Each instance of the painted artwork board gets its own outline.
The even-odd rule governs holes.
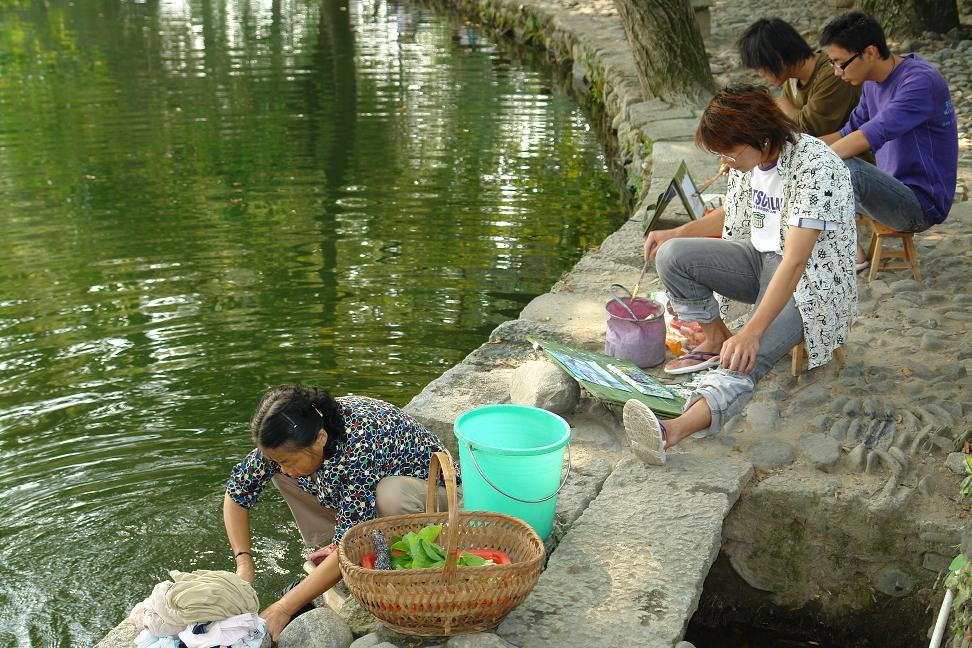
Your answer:
[[[556,363],[570,375],[587,391],[597,399],[611,403],[622,404],[632,398],[642,402],[658,415],[669,418],[681,415],[685,400],[670,390],[662,383],[644,372],[631,362],[602,354],[544,340],[528,336],[529,341],[541,349]],[[629,377],[630,381],[621,379],[618,370]],[[636,389],[632,383],[640,385],[642,389]]]

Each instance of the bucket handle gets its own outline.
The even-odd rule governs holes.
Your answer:
[[[623,286],[619,284],[612,284],[611,288],[612,300],[621,305],[631,316],[634,321],[644,323],[653,321],[658,319],[663,316],[664,308],[657,314],[648,316],[642,319],[638,318],[630,307],[619,297],[615,291],[616,288],[619,288],[627,293],[628,298],[633,302],[635,298],[633,297],[632,293]],[[668,307],[671,308],[670,302]]]
[[[610,291],[612,296],[612,300],[619,304],[631,315],[631,319],[635,321],[639,321],[638,318],[630,307],[617,295],[616,289],[620,289],[627,293],[627,297],[631,299],[633,294],[620,284],[612,284]]]
[[[570,475],[572,462],[570,441],[567,444],[568,460],[567,471],[562,481],[556,491],[550,495],[541,499],[532,500],[528,499],[521,499],[506,492],[500,488],[487,477],[479,466],[473,451],[474,449],[471,443],[467,444],[469,454],[474,466],[481,477],[485,480],[488,485],[501,494],[513,500],[527,504],[537,504],[545,502],[557,496],[565,485]]]

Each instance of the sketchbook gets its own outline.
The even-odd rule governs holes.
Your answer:
[[[621,404],[630,399],[640,400],[657,414],[668,417],[680,416],[685,401],[662,383],[641,370],[629,361],[536,338],[528,337],[529,342],[540,348],[594,397],[604,401]]]

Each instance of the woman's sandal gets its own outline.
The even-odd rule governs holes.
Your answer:
[[[670,369],[667,365],[664,369],[665,373],[672,375],[679,375],[691,373],[711,368],[719,365],[720,359],[718,352],[698,351],[693,351],[678,357],[673,362],[688,360],[694,360],[698,361],[697,363]]]
[[[654,465],[664,465],[667,460],[665,446],[667,439],[667,431],[647,405],[637,399],[630,399],[625,404],[623,410],[623,420],[624,428],[632,450],[644,463]]]

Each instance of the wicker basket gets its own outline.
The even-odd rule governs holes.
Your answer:
[[[521,520],[504,514],[482,511],[462,512],[458,510],[456,479],[451,456],[448,452],[436,452],[431,457],[426,513],[392,516],[370,520],[354,526],[343,537],[338,546],[340,566],[346,586],[362,606],[390,628],[402,634],[424,636],[445,636],[482,631],[494,627],[527,596],[538,580],[544,556],[544,545],[531,527]],[[447,558],[445,567],[389,571],[363,568],[359,565],[363,555],[375,551],[369,533],[377,528],[389,543],[392,536],[400,536],[433,523],[442,523]],[[458,567],[456,563],[457,549],[500,549],[510,556],[513,564]],[[449,505],[448,513],[437,513],[437,492],[440,473],[444,473]]]

